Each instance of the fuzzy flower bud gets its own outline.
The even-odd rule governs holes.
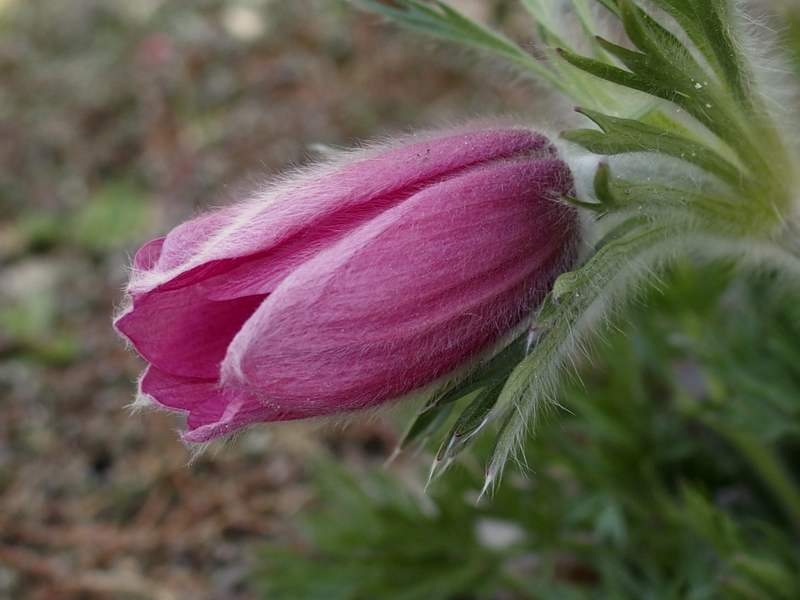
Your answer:
[[[524,327],[559,273],[570,266],[576,249],[577,219],[575,212],[555,199],[573,188],[570,173],[545,137],[522,128],[498,127],[415,137],[398,144],[350,153],[343,159],[269,187],[249,201],[197,217],[141,248],[135,257],[128,290],[129,304],[114,325],[150,364],[140,380],[140,393],[165,407],[188,413],[185,441],[203,442],[253,423],[314,417],[371,407],[418,391],[496,347]]]

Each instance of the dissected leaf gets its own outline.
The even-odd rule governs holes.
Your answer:
[[[616,118],[585,109],[577,109],[600,126],[602,133],[594,130],[581,129],[564,132],[561,137],[580,145],[590,151],[599,154],[611,155],[638,152],[656,152],[684,160],[718,176],[724,181],[742,181],[743,175],[740,170],[713,150],[682,135],[643,123],[637,120]]]

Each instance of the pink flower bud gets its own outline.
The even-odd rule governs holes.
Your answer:
[[[577,243],[577,218],[574,210],[555,200],[573,187],[569,170],[543,136],[521,128],[500,127],[404,140],[405,145],[358,151],[337,162],[267,189],[249,201],[195,218],[143,247],[135,256],[128,292],[130,304],[114,324],[150,364],[140,382],[140,392],[163,406],[188,413],[185,441],[204,442],[251,423],[305,418],[371,407],[419,390],[489,351],[523,328],[558,274],[570,266]]]

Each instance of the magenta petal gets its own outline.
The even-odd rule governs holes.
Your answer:
[[[564,208],[544,197],[553,189],[569,190],[570,175],[561,161],[540,159],[476,168],[460,176],[431,185],[398,206],[381,214],[334,246],[300,266],[276,288],[232,341],[222,369],[223,380],[254,390],[263,390],[271,402],[285,409],[313,415],[361,408],[408,393],[447,373],[494,345],[537,306],[566,260],[565,252],[574,230],[574,219],[565,217]]]
[[[548,142],[543,136],[521,129],[474,132],[414,144],[345,165],[327,174],[323,188],[315,178],[282,188],[283,198],[267,198],[202,215],[175,228],[168,236],[148,243],[136,254],[129,292],[133,307],[116,321],[116,326],[148,360],[166,371],[187,376],[207,377],[217,373],[228,343],[265,295],[271,292],[288,274],[315,255],[407,197],[421,181],[450,174],[466,166],[516,153],[539,150]]]
[[[144,271],[152,269],[157,263],[162,251],[162,248],[166,238],[163,237],[152,240],[141,247],[134,257],[133,266],[134,271]]]
[[[444,175],[450,175],[466,167],[545,148],[549,142],[545,137],[525,129],[508,128],[466,132],[448,137],[430,139],[374,154],[364,150],[361,160],[309,171],[308,176],[293,184],[281,186],[253,202],[236,205],[195,218],[174,229],[163,241],[157,261],[141,260],[134,270],[128,290],[134,296],[162,286],[175,287],[180,276],[189,276],[179,284],[187,285],[224,271],[215,262],[242,258],[273,249],[311,227],[333,230],[346,229],[353,214],[371,207],[375,201],[388,198]],[[190,274],[197,269],[203,274],[199,277]]]
[[[173,375],[150,365],[139,383],[141,393],[150,397],[163,406],[175,410],[188,413],[187,428],[181,435],[185,441],[195,443],[205,442],[255,422],[278,421],[299,418],[303,415],[294,415],[270,405],[244,390],[221,386],[215,379],[185,377]]]
[[[132,342],[140,354],[149,362],[170,373],[191,377],[218,377],[219,367],[229,344],[244,322],[252,315],[263,300],[264,296],[252,296],[223,301],[215,301],[205,298],[202,291],[195,287],[184,289],[147,294],[134,300],[133,308],[116,320],[115,327]]]

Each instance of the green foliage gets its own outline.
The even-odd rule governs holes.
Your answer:
[[[603,133],[585,130],[569,132],[566,137],[595,153],[612,155],[643,151],[679,158],[717,176],[728,187],[718,193],[724,203],[736,198],[742,207],[755,204],[762,211],[764,223],[751,224],[750,230],[757,235],[776,226],[775,213],[789,211],[791,190],[795,182],[793,156],[780,133],[773,114],[766,109],[762,95],[754,85],[754,66],[742,50],[728,1],[706,0],[690,3],[680,0],[661,0],[656,4],[676,19],[693,44],[687,45],[631,0],[615,0],[611,5],[635,50],[601,39],[597,42],[623,66],[561,50],[560,56],[577,67],[619,86],[635,89],[673,104],[695,118],[700,131],[690,134],[685,125],[666,115],[667,106],[639,120],[617,119],[590,111],[582,111],[600,126]],[[695,57],[695,52],[701,53],[706,62],[702,64]],[[725,219],[718,215],[714,222],[724,223]],[[647,121],[657,119],[657,127]]]
[[[791,299],[779,294],[770,278],[754,282],[742,281],[724,263],[699,271],[681,262],[646,294],[647,305],[633,311],[592,355],[561,400],[570,409],[540,420],[535,437],[525,441],[525,467],[511,472],[489,497],[480,497],[484,473],[471,459],[431,485],[425,495],[390,471],[347,472],[331,460],[318,465],[315,480],[320,501],[304,517],[301,542],[272,545],[263,552],[263,568],[256,577],[265,598],[303,600],[330,598],[341,600],[393,599],[518,598],[549,600],[631,599],[788,600],[800,597],[800,565],[796,551],[800,534],[800,461],[796,452],[800,439],[800,314]],[[483,439],[473,447],[478,458],[490,451]]]
[[[485,424],[487,416],[495,405],[512,371],[525,356],[527,344],[526,335],[511,343],[484,364],[476,366],[468,376],[438,391],[426,404],[411,424],[403,439],[403,447],[416,441],[424,434],[429,435],[447,422],[457,400],[469,399],[452,426],[450,432],[437,455],[438,460],[448,461],[456,456]]]
[[[306,516],[303,529],[313,548],[305,559],[293,551],[276,546],[263,551],[265,570],[257,579],[266,596],[275,600],[380,598],[389,600],[444,599],[467,593],[490,593],[496,585],[499,556],[477,544],[473,528],[480,511],[457,497],[444,510],[430,500],[413,495],[393,474],[372,472],[363,481],[347,472],[337,462],[327,461],[318,465],[315,478],[320,496],[326,500],[324,506]]]
[[[724,181],[740,180],[741,174],[737,167],[713,150],[680,134],[636,120],[615,118],[584,109],[579,111],[594,121],[603,131],[584,129],[568,131],[563,134],[564,139],[579,144],[594,154],[614,155],[637,152],[658,152],[696,165],[706,171],[717,175]]]

